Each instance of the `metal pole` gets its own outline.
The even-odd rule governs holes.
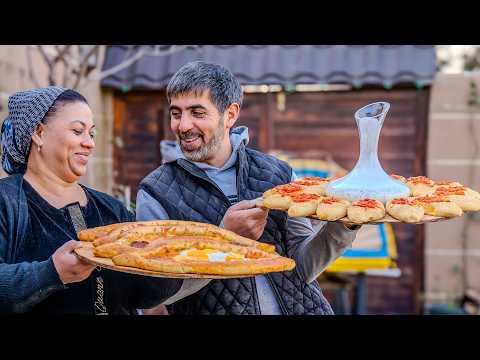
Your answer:
[[[355,297],[355,315],[366,315],[368,312],[368,305],[367,282],[367,275],[363,272],[357,274],[356,278]]]

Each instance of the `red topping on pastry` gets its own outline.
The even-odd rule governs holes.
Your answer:
[[[409,205],[413,206],[416,205],[416,201],[414,199],[400,198],[396,198],[391,201],[391,204],[405,205]]]
[[[327,183],[331,181],[331,178],[311,177],[305,177],[293,181],[294,184],[298,184],[306,186],[311,186],[323,184]]]
[[[298,179],[300,180],[295,180],[294,183],[297,184],[305,186],[312,186],[321,184],[321,182],[317,181],[306,180],[304,179]]]
[[[379,207],[378,201],[373,199],[363,199],[358,201],[357,201],[352,205],[356,206],[368,208],[375,208]]]
[[[323,182],[328,179],[324,178],[318,177],[305,177],[297,180],[299,180],[314,181]]]
[[[466,188],[462,186],[455,186],[453,187],[440,187],[435,190],[435,195],[445,196],[446,195],[465,195]]]
[[[425,176],[418,176],[416,177],[411,177],[407,180],[411,183],[414,184],[419,184],[432,185],[434,184],[433,180],[432,180]]]
[[[339,202],[340,202],[340,200],[336,198],[332,197],[327,197],[322,199],[321,198],[320,203],[327,204],[333,204]]]
[[[294,195],[291,197],[294,202],[305,202],[313,200],[317,200],[321,198],[321,196],[314,194],[301,193],[301,194]]]
[[[430,196],[425,196],[416,198],[417,201],[425,203],[442,202],[449,202],[451,201],[443,196],[433,195]]]
[[[279,194],[283,194],[286,195],[300,191],[304,189],[304,187],[300,185],[294,184],[284,184],[286,185],[281,185],[276,188],[276,190]]]

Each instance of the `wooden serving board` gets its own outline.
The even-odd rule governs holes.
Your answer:
[[[120,266],[114,264],[110,258],[103,258],[94,256],[93,251],[93,243],[85,242],[82,247],[76,248],[74,251],[78,257],[94,265],[104,268],[116,271],[133,274],[140,275],[165,278],[198,279],[219,279],[238,278],[255,276],[255,274],[247,275],[224,275],[189,274],[167,273],[159,272],[130,267]]]
[[[447,220],[451,219],[452,218],[438,217],[428,215],[424,215],[424,216],[421,222],[413,223],[406,223],[398,220],[394,218],[387,214],[386,214],[384,218],[378,220],[365,223],[362,223],[362,225],[369,224],[393,223],[418,224],[422,224],[431,222],[435,222]],[[336,221],[341,222],[347,224],[355,224],[349,220],[347,216],[343,218]],[[309,218],[319,220],[318,218],[314,216],[310,216]]]
[[[424,216],[421,222],[413,223],[408,223],[402,222],[392,217],[387,213],[384,218],[378,220],[365,223],[362,223],[362,225],[371,224],[376,225],[374,224],[389,223],[394,223],[417,224],[422,224],[426,223],[442,221],[456,218],[436,217],[437,216],[424,215]],[[349,220],[348,217],[345,217],[333,222],[341,222],[347,224],[355,224]],[[261,208],[265,208],[263,205],[262,199],[258,198],[256,201],[256,206]],[[315,215],[307,217],[312,219],[319,220]],[[282,209],[276,209],[282,211]],[[270,210],[275,210],[274,208]]]

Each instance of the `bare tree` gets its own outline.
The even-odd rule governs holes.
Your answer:
[[[476,45],[469,50],[471,51],[466,52],[463,54],[464,66],[464,70],[468,71],[472,71],[479,70],[480,68],[480,46]]]
[[[437,45],[437,61],[440,71],[448,70],[457,72],[468,71],[476,71],[480,70],[480,45]]]
[[[85,85],[92,80],[98,81],[106,77],[116,73],[128,67],[145,56],[165,56],[182,50],[188,47],[197,47],[193,45],[157,45],[145,46],[129,45],[122,61],[109,69],[100,69],[101,63],[100,55],[105,53],[106,45],[29,45],[27,48],[27,59],[28,73],[29,77],[36,86],[55,85],[77,89]],[[37,69],[33,66],[33,54],[34,50],[38,52],[47,69],[47,75],[46,84],[42,84],[37,73]]]

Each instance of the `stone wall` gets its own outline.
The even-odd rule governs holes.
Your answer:
[[[480,73],[468,73],[464,74],[437,74],[431,91],[427,153],[427,168],[428,176],[436,180],[447,179],[457,180],[467,186],[480,190],[480,105],[469,105],[469,95],[472,81],[480,88]],[[480,217],[463,216],[457,219],[426,225],[425,272],[425,299],[427,304],[452,301],[462,296],[465,287],[480,291]]]
[[[96,149],[93,157],[89,163],[89,169],[86,176],[81,179],[82,183],[108,193],[112,193],[112,158],[111,149],[113,129],[113,94],[109,91],[101,90],[99,81],[92,81],[78,89],[88,100],[94,114],[94,119],[97,128]],[[7,100],[9,95],[15,92],[35,87],[34,82],[28,77],[27,54],[27,45],[0,45],[0,123],[7,117]],[[47,68],[44,64],[39,53],[33,48],[32,53],[32,63],[41,86],[47,86]],[[0,168],[0,177],[7,176]]]

